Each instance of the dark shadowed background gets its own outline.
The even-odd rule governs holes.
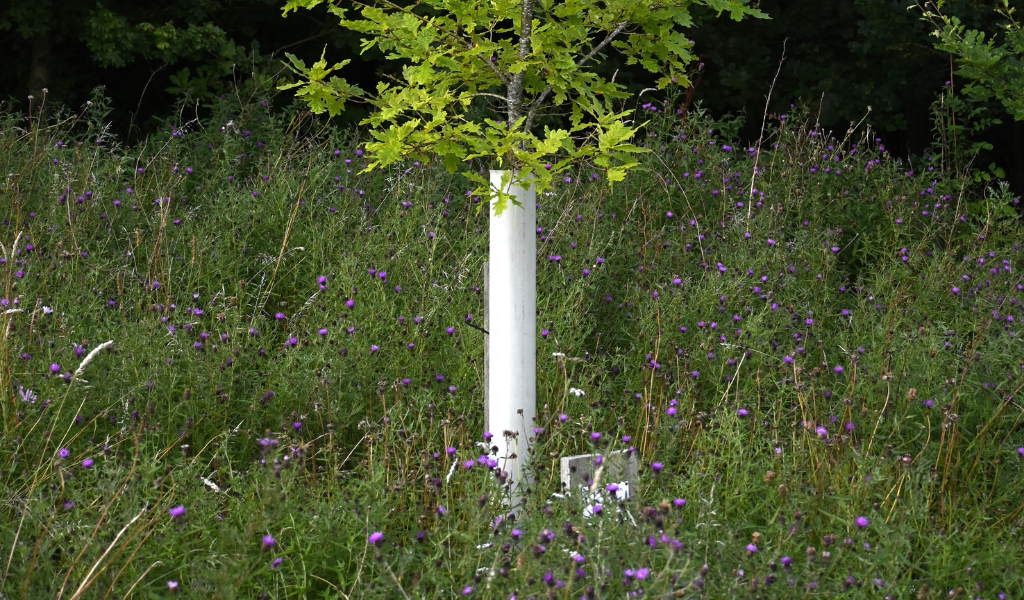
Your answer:
[[[359,56],[359,40],[323,10],[303,11],[281,18],[281,0],[6,0],[0,6],[0,96],[27,113],[30,94],[37,108],[46,88],[46,106],[80,107],[98,85],[113,102],[113,126],[122,139],[133,141],[155,129],[184,93],[199,101],[229,92],[254,71],[279,72],[284,51],[310,61],[326,49],[328,60],[354,59],[344,76],[364,89],[373,89],[377,79],[398,69],[375,52]],[[934,143],[933,105],[947,81],[957,87],[950,56],[934,48],[929,26],[908,0],[763,0],[758,5],[772,20],[748,20],[738,23],[701,13],[692,34],[703,68],[695,67],[692,99],[722,119],[728,134],[744,142],[758,137],[768,91],[785,48],[785,58],[771,98],[770,112],[778,114],[801,102],[814,108],[822,124],[840,132],[866,117],[892,152],[905,157],[923,153]],[[1024,124],[1007,117],[996,104],[976,107],[975,119],[995,118],[1001,121],[974,135],[992,145],[974,163],[985,171],[995,162],[1017,193],[1024,193]],[[944,4],[943,11],[958,15],[968,27],[992,32],[996,25],[992,1],[958,0]],[[616,62],[612,57],[602,66],[636,92],[653,85],[652,78],[639,70]],[[357,122],[366,113],[357,106],[341,117],[341,121]],[[646,92],[642,101],[657,100],[657,93]]]

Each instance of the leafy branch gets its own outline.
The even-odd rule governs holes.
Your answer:
[[[508,168],[541,191],[551,188],[557,175],[574,164],[588,161],[604,169],[611,185],[622,180],[645,149],[631,143],[645,123],[625,125],[633,111],[616,109],[612,102],[628,97],[624,87],[594,72],[604,54],[614,48],[632,64],[659,75],[658,88],[688,84],[685,65],[695,58],[684,30],[694,24],[689,9],[699,4],[737,20],[747,16],[762,18],[766,15],[748,6],[748,0],[699,0],[681,3],[671,0],[495,0],[485,3],[443,0],[353,2],[361,18],[353,19],[332,0],[288,0],[283,13],[325,4],[342,26],[362,34],[362,52],[377,47],[388,59],[405,61],[399,81],[378,83],[374,94],[364,98],[377,109],[361,123],[371,126],[369,170],[410,158],[424,161],[436,156],[450,172],[462,162],[479,158],[492,160],[500,168]],[[348,99],[363,95],[361,90],[332,75],[349,61],[328,67],[324,57],[310,68],[289,54],[290,67],[304,80],[281,88],[295,89],[315,113],[338,114]],[[537,117],[549,102],[557,106],[569,103],[568,126],[538,130]],[[474,98],[496,98],[502,119],[469,119],[464,117]],[[482,176],[471,171],[466,175],[478,185],[476,194],[497,194],[496,215],[506,209],[508,200]]]

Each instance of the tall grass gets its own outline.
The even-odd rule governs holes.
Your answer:
[[[999,187],[981,189],[945,175],[931,157],[901,163],[863,128],[835,137],[800,112],[775,119],[760,153],[716,138],[714,121],[697,110],[683,118],[669,102],[645,107],[652,123],[644,167],[614,189],[584,164],[539,203],[538,402],[532,485],[518,520],[504,514],[502,482],[483,449],[483,283],[488,211],[462,178],[425,163],[366,174],[358,140],[260,96],[231,95],[204,122],[177,117],[139,147],[121,147],[103,131],[107,108],[99,95],[83,112],[30,121],[12,112],[0,114],[0,163],[3,169],[0,488],[0,595],[4,598],[98,598],[186,596],[200,598],[673,597],[1020,597],[1023,468],[1020,226],[1016,199]],[[584,520],[584,499],[559,489],[558,457],[613,450],[636,452],[643,468],[631,499]]]

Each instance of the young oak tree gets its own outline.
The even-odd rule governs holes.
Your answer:
[[[530,182],[539,193],[551,187],[554,177],[574,164],[591,161],[605,170],[610,184],[623,179],[627,171],[638,164],[633,156],[645,150],[630,143],[639,127],[627,119],[632,111],[614,108],[613,102],[628,97],[623,86],[598,74],[594,68],[609,51],[619,51],[628,63],[658,74],[657,87],[688,84],[684,66],[695,57],[685,29],[694,25],[691,9],[697,5],[738,20],[745,16],[766,17],[744,0],[352,0],[361,18],[351,18],[337,0],[288,0],[283,14],[326,3],[344,27],[364,35],[362,51],[377,47],[390,59],[406,61],[401,80],[379,83],[373,97],[335,75],[348,61],[329,65],[323,57],[310,67],[293,55],[287,55],[292,69],[302,79],[281,89],[295,89],[315,113],[338,114],[350,98],[363,98],[377,109],[362,124],[371,126],[370,170],[410,158],[422,160],[437,156],[451,172],[463,161],[488,157],[507,169],[501,190],[493,190],[486,178],[472,171],[465,174],[478,185],[477,194],[498,197],[493,207],[497,216],[506,209],[511,196],[503,192],[513,174]],[[493,100],[504,119],[472,118],[466,112],[476,97]],[[546,112],[568,104],[568,128],[538,127],[538,121]]]
[[[473,170],[463,173],[477,185],[476,193],[490,199],[488,292],[487,323],[485,428],[494,434],[489,442],[509,490],[508,505],[516,511],[529,480],[530,443],[535,440],[536,396],[536,193],[551,187],[555,176],[577,162],[591,162],[605,169],[610,184],[623,179],[642,149],[630,143],[638,128],[624,120],[632,113],[612,104],[628,96],[622,86],[602,77],[593,69],[607,52],[617,49],[631,63],[661,75],[657,85],[663,88],[674,82],[686,85],[685,64],[694,57],[684,29],[693,24],[690,9],[699,4],[741,19],[745,15],[761,15],[738,0],[352,0],[362,18],[349,20],[346,9],[329,2],[342,25],[364,35],[362,49],[379,48],[388,58],[404,61],[401,80],[379,83],[375,95],[365,99],[378,109],[362,122],[371,126],[369,170],[413,157],[423,161],[436,157],[452,172],[464,161],[480,158],[497,165],[489,180]],[[329,66],[323,57],[310,68],[290,54],[291,67],[303,80],[283,87],[296,90],[315,112],[339,113],[348,99],[363,93],[334,74],[348,61]],[[477,97],[493,100],[502,119],[472,117],[469,109]],[[568,128],[539,125],[545,111],[568,104]],[[284,12],[322,4],[326,0],[289,0]],[[520,207],[506,212],[510,201]]]

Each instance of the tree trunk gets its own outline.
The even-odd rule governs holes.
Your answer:
[[[50,80],[50,73],[49,66],[52,47],[52,34],[48,31],[35,34],[32,39],[32,52],[28,83],[29,93],[34,97],[37,107],[45,97]]]

